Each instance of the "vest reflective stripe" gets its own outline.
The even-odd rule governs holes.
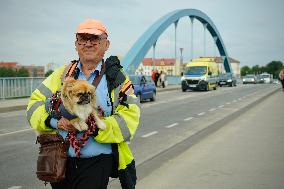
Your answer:
[[[131,84],[130,79],[124,86],[121,90],[122,93],[125,93],[131,86]]]
[[[47,98],[51,97],[52,93],[52,91],[48,88],[42,83],[42,85],[41,83],[37,89],[42,93],[40,94],[42,94]]]
[[[117,113],[113,115],[116,120],[118,124],[124,139],[124,141],[130,141],[131,134],[130,133],[129,128],[128,128],[126,123],[122,116],[118,113]]]
[[[136,104],[140,109],[141,103],[140,105],[140,101],[136,96],[136,98],[131,96],[127,96],[127,100],[126,103],[129,104]]]
[[[31,106],[27,112],[27,119],[29,123],[31,118],[33,113],[39,106],[44,105],[44,102],[42,101],[38,101],[36,102]]]

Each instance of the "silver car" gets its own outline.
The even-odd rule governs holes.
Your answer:
[[[256,84],[257,83],[257,79],[255,75],[253,75],[249,74],[249,75],[244,76],[242,80],[243,82],[243,84],[248,84],[249,83]]]

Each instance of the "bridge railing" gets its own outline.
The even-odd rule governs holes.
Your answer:
[[[23,97],[27,97],[31,95],[31,94],[36,88],[45,78],[43,77],[7,77],[5,78],[0,78],[0,99],[16,98]]]
[[[8,77],[6,78],[0,78],[0,99],[18,98],[25,97],[29,97],[39,84],[43,83],[41,82],[46,78],[42,77]],[[180,84],[180,77],[178,76],[167,76],[166,78],[167,82],[169,85],[173,85]],[[151,79],[151,76],[146,76],[150,79]]]
[[[177,85],[181,84],[181,77],[179,76],[166,76],[166,80],[168,85]],[[147,76],[145,77],[149,80],[151,80],[151,76]]]

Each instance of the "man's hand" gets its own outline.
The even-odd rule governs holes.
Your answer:
[[[77,130],[70,122],[69,120],[63,117],[58,121],[57,128],[60,129],[70,132],[76,132]]]

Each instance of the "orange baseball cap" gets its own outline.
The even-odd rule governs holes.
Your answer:
[[[88,33],[86,34],[100,35],[104,33],[107,35],[108,35],[108,33],[103,23],[98,20],[92,19],[86,19],[86,20],[79,24],[79,25],[76,32],[77,34]]]

